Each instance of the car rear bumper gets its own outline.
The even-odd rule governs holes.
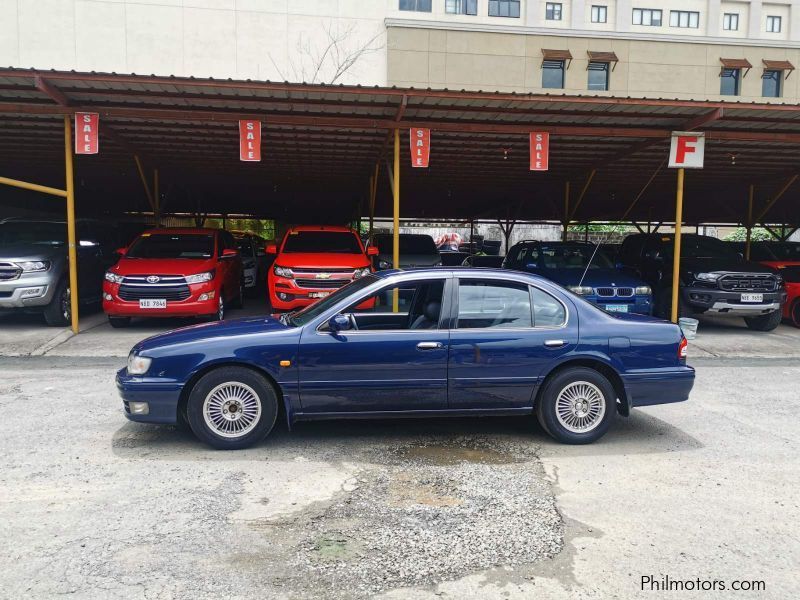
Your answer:
[[[684,287],[681,291],[684,304],[696,310],[722,315],[737,316],[755,316],[770,313],[780,309],[786,301],[786,292],[782,290],[771,292],[763,292],[763,303],[742,303],[741,298],[742,292],[730,292],[712,288],[700,287]]]
[[[138,376],[131,376],[127,374],[127,370],[123,368],[116,374],[116,385],[123,402],[125,416],[131,421],[151,423],[173,424],[177,422],[178,406],[183,385],[179,382],[161,381]],[[131,407],[131,402],[147,404],[147,414],[132,414]]]
[[[687,401],[693,387],[695,378],[695,370],[688,366],[666,369],[660,369],[623,374],[622,378],[630,407],[636,407]]]

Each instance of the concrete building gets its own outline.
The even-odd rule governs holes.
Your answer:
[[[800,59],[800,0],[668,0],[563,0],[557,3],[538,0],[171,0],[0,0],[0,65],[7,66],[225,78],[283,80],[511,91],[705,99],[737,98],[744,101],[797,102],[799,77],[788,77]]]

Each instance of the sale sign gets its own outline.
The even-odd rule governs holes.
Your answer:
[[[247,162],[257,162],[261,160],[261,122],[254,120],[239,120],[240,147],[240,160]]]
[[[95,113],[75,113],[75,154],[97,154],[99,151],[99,114]]]
[[[410,128],[410,152],[412,167],[426,168],[429,166],[430,148],[430,129],[424,128]]]
[[[703,168],[704,164],[704,154],[705,140],[704,133],[692,132],[672,132],[669,160],[669,168]]]
[[[547,171],[549,167],[549,133],[545,132],[530,132],[530,171]]]

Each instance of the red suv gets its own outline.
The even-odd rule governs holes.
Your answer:
[[[350,228],[327,226],[301,226],[290,229],[285,235],[280,245],[267,245],[267,253],[277,255],[268,276],[269,301],[275,310],[293,310],[310,304],[348,283],[372,272],[369,256],[377,254],[378,248],[370,248],[366,251],[357,233]]]
[[[147,231],[138,236],[127,249],[117,250],[122,257],[105,275],[103,287],[103,307],[113,328],[129,325],[131,317],[199,316],[222,321],[227,305],[241,307],[243,291],[242,264],[235,240],[231,234],[223,230],[200,228],[165,228]]]
[[[800,243],[792,242],[753,242],[751,248],[750,259],[778,270],[783,279],[788,298],[783,307],[783,317],[789,319],[796,327],[800,327]],[[740,252],[744,253],[744,244],[739,244],[738,248]]]

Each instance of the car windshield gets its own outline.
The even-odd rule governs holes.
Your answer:
[[[44,245],[65,245],[67,234],[67,228],[65,223],[43,222],[25,221],[27,222],[11,222],[0,224],[0,245],[25,245],[29,244]]]
[[[373,275],[368,275],[352,282],[340,288],[328,296],[306,307],[299,311],[285,315],[287,323],[296,326],[302,326],[309,322],[336,304],[341,300],[352,294],[357,293],[379,279]]]
[[[126,254],[126,258],[161,259],[199,259],[212,257],[214,253],[214,234],[155,233],[144,233],[132,244]]]
[[[252,255],[252,247],[249,239],[245,238],[236,238],[237,247],[242,255],[243,256]]]
[[[614,264],[602,250],[594,246],[583,244],[556,244],[542,244],[526,247],[521,250],[520,258],[526,266],[530,268],[550,270],[575,269],[585,270],[588,264],[590,269],[605,269],[614,268]]]
[[[400,253],[406,255],[438,255],[439,253],[433,240],[429,235],[415,234],[401,234],[399,237]],[[379,235],[375,237],[375,244],[378,248],[381,254],[392,254],[393,250],[393,236],[389,235]]]
[[[800,261],[800,243],[784,243],[780,244],[770,244],[770,249],[772,252],[778,259],[788,261]]]
[[[681,235],[681,256],[687,258],[723,258],[736,261],[741,260],[741,256],[732,248],[727,244],[716,238],[707,236],[689,235]],[[674,235],[661,236],[661,241],[667,243],[665,248],[667,255],[672,255],[672,251],[674,247]]]
[[[322,231],[294,231],[289,233],[281,251],[285,253],[328,253],[361,254],[362,250],[358,239],[355,234],[348,232]]]

